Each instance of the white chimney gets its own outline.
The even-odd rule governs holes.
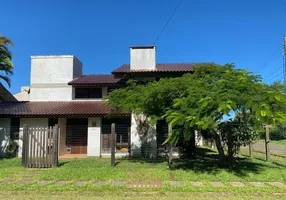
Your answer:
[[[136,71],[146,71],[155,70],[156,68],[156,46],[131,46],[130,49],[130,70]]]

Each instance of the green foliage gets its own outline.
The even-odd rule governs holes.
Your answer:
[[[164,78],[157,82],[151,82],[145,85],[139,85],[132,81],[127,87],[111,92],[109,96],[109,102],[115,109],[131,110],[137,113],[142,113],[153,119],[166,119],[168,123],[177,128],[172,131],[167,140],[176,143],[180,135],[184,134],[184,137],[191,138],[191,133],[190,128],[202,132],[208,132],[208,136],[216,140],[217,147],[219,145],[221,137],[218,131],[219,125],[222,121],[224,116],[247,114],[248,125],[255,130],[265,124],[280,124],[286,121],[286,116],[285,112],[286,106],[286,96],[283,92],[283,86],[277,83],[271,86],[264,84],[259,76],[255,75],[248,71],[239,69],[235,69],[233,64],[227,64],[223,66],[219,66],[214,64],[203,64],[195,66],[194,74],[185,74],[184,76],[176,78]],[[223,153],[223,151],[218,152]]]
[[[258,137],[258,134],[250,124],[247,119],[247,117],[237,117],[233,120],[231,120],[222,122],[218,125],[218,129],[220,133],[221,140],[224,145],[223,146],[227,151],[227,156],[229,160],[232,160],[234,156],[238,153],[240,147],[248,145],[251,141],[255,141]]]
[[[276,129],[270,130],[270,139],[273,140],[285,140],[286,138],[286,126],[278,126]]]
[[[190,127],[194,127],[198,130],[217,129],[224,116],[229,115],[233,113],[237,115],[243,112],[247,112],[249,116],[249,123],[254,129],[265,123],[270,124],[281,123],[285,121],[286,117],[285,112],[286,98],[284,93],[277,89],[277,86],[269,86],[261,82],[259,76],[256,76],[245,70],[236,70],[233,65],[228,64],[224,66],[198,66],[194,74],[186,75],[181,78],[188,84],[187,92],[175,101],[173,106],[166,114],[167,121],[173,124],[181,124],[181,122],[187,122]]]
[[[13,75],[13,65],[11,61],[12,59],[12,54],[10,50],[9,49],[9,45],[10,45],[14,46],[13,42],[9,39],[3,36],[0,36],[0,79],[4,80],[9,86],[10,87],[11,82],[9,76],[12,75]],[[1,72],[3,73],[5,74],[1,74]]]
[[[18,147],[19,147],[17,143],[10,139],[8,144],[5,150],[5,155],[7,158],[11,158],[16,157],[16,156],[18,152]]]

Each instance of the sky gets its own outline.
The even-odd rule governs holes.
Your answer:
[[[130,62],[129,51],[129,45],[153,45],[180,0],[53,0],[10,0],[1,2],[1,10],[0,15],[1,23],[0,34],[12,39],[15,44],[15,48],[10,48],[13,54],[14,74],[11,78],[12,82],[11,92],[16,93],[20,91],[20,86],[30,85],[30,57],[34,55],[74,55],[83,62],[83,74],[95,74],[110,73],[113,69]],[[235,63],[236,67],[253,71],[261,75],[267,83],[283,79],[283,37],[286,33],[286,0],[183,0],[172,19],[156,43],[157,49],[156,55],[157,63],[213,62],[220,64]]]

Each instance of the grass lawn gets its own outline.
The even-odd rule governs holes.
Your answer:
[[[286,145],[286,140],[270,140],[270,143],[274,144],[285,145]],[[263,143],[266,141],[264,140],[258,140],[258,141]]]
[[[230,200],[228,199],[237,200],[246,200],[244,199],[252,200],[257,199],[261,200],[278,199],[286,199],[286,193],[251,193],[235,192],[237,193],[229,192],[195,192],[191,193],[185,192],[81,192],[76,191],[68,192],[42,192],[28,191],[30,192],[22,191],[0,191],[0,198],[3,199],[39,199],[43,200],[48,199],[58,199],[63,200],[67,199],[86,200],[108,199],[106,200],[121,199],[170,199],[174,200],[179,199],[190,199],[194,200],[203,199],[210,199]]]
[[[0,185],[0,199],[4,191],[15,190],[20,190],[25,191],[29,190],[54,191],[86,191],[101,192],[99,191],[111,192],[109,196],[115,193],[134,191],[163,192],[196,192],[200,191],[205,192],[230,192],[247,192],[286,193],[286,188],[280,188],[272,186],[258,188],[250,185],[242,188],[234,187],[229,185],[229,181],[252,182],[271,182],[277,181],[286,183],[286,158],[272,156],[269,163],[264,161],[264,155],[259,153],[255,153],[255,159],[250,159],[246,156],[248,152],[243,152],[236,164],[232,166],[224,167],[220,166],[215,153],[209,149],[204,148],[199,150],[199,154],[198,159],[192,160],[175,160],[173,170],[170,171],[167,166],[166,160],[117,159],[117,163],[115,168],[110,168],[110,159],[106,158],[92,158],[70,159],[60,160],[59,167],[48,169],[26,169],[21,167],[21,159],[4,159],[0,160],[0,181],[7,181],[17,182],[23,180],[29,180],[32,184],[24,185]],[[148,189],[130,189],[120,186],[115,187],[111,185],[112,181],[125,181],[128,183],[141,181],[145,183],[156,182],[160,182],[164,185],[160,188]],[[106,181],[107,185],[98,187],[91,185],[77,187],[73,185],[73,181],[87,181],[91,183],[95,181]],[[222,188],[216,187],[211,187],[208,181],[221,181],[227,186]],[[184,184],[180,187],[170,187],[169,181],[180,181]],[[199,188],[191,185],[189,181],[200,181],[204,183],[204,186]],[[55,186],[55,181],[71,181],[70,184],[62,186]],[[35,184],[41,180],[48,180],[51,184],[43,186]]]

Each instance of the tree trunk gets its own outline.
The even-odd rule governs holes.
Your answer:
[[[185,140],[184,143],[185,155],[186,153],[187,158],[195,158],[196,156],[196,138],[195,131],[192,131],[192,136],[189,140]]]
[[[193,159],[194,158],[196,157],[196,138],[195,131],[194,131],[190,140],[190,153]]]
[[[227,157],[228,161],[232,161],[233,160],[234,152],[233,147],[233,143],[232,136],[230,132],[228,132],[227,137],[228,137],[227,140],[228,153]]]
[[[223,147],[221,143],[221,140],[219,135],[217,134],[216,133],[215,140],[216,145],[220,158],[221,161],[225,160],[225,155]]]

